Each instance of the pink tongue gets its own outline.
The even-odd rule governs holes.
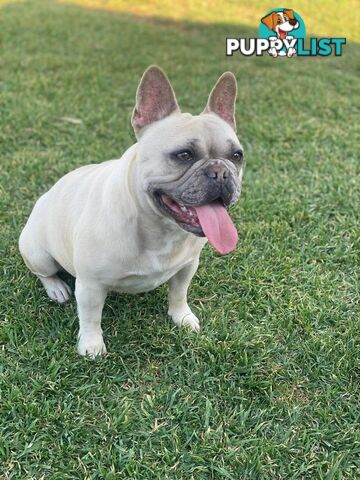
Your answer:
[[[196,207],[195,208],[197,214],[203,231],[213,248],[221,254],[227,254],[234,250],[237,244],[238,236],[236,229],[224,206],[219,202],[213,202],[213,203]]]

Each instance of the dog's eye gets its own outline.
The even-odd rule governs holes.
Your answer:
[[[285,15],[284,16],[284,20],[287,21],[290,19]]]
[[[193,156],[191,152],[192,151],[186,150],[179,152],[176,156],[179,160],[186,161],[192,160],[193,158]]]
[[[233,153],[233,160],[237,161],[241,161],[243,158],[243,152],[241,151],[237,151]]]
[[[277,23],[279,24],[283,23],[282,22],[281,18],[278,18]]]

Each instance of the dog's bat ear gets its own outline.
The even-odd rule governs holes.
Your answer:
[[[237,82],[233,73],[229,72],[225,72],[218,80],[211,92],[205,109],[202,113],[215,113],[225,121],[236,131],[235,109],[235,105],[237,93]]]
[[[162,119],[175,112],[180,112],[174,92],[170,83],[164,72],[159,67],[152,65],[144,73],[139,84],[136,95],[136,102],[131,121],[136,135],[139,138],[143,129],[150,124],[154,122]]]
[[[267,26],[270,30],[274,30],[276,23],[276,13],[274,12],[271,13],[261,19],[261,22]]]
[[[294,12],[292,9],[284,9],[283,13],[284,11],[284,15],[285,13],[289,18],[290,19],[295,19]]]

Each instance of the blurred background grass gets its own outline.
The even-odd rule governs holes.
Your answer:
[[[197,1],[191,0],[186,0],[170,2],[166,0],[133,1],[125,0],[64,0],[67,2],[90,8],[96,8],[119,12],[125,12],[143,16],[161,17],[175,20],[208,23],[223,23],[238,24],[257,28],[260,20],[269,10],[280,7],[291,8],[298,12],[304,20],[308,33],[332,37],[346,36],[349,40],[358,41],[360,37],[359,12],[359,4],[357,0],[327,0],[319,2],[308,0],[295,0],[289,3],[277,3],[272,0],[259,1],[251,0],[244,1],[234,0],[201,0]]]
[[[277,3],[272,0],[262,0],[261,2],[253,0],[242,1],[236,0],[186,0],[170,2],[166,0],[60,0],[58,2],[77,5],[86,8],[104,10],[122,13],[129,13],[140,16],[165,18],[173,20],[206,23],[220,23],[237,24],[257,28],[261,17],[269,10],[280,7],[291,8],[298,12],[304,20],[307,30],[307,34],[331,37],[340,37],[344,36],[351,41],[360,41],[360,17],[358,0],[327,0],[316,2],[309,0],[294,0],[289,4],[283,3]],[[20,2],[20,0],[0,0],[0,5]]]

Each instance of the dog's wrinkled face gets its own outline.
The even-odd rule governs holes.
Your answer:
[[[139,141],[138,145],[141,164],[141,183],[152,207],[158,214],[166,217],[183,229],[199,236],[207,236],[214,248],[221,253],[227,253],[236,247],[237,232],[225,208],[235,203],[240,194],[243,169],[243,149],[236,135],[234,113],[236,94],[236,81],[232,73],[226,73],[220,78],[209,97],[208,103],[203,113],[197,116],[186,113],[180,113],[172,88],[162,71],[156,67],[151,67],[145,73],[140,83],[132,122]]]

